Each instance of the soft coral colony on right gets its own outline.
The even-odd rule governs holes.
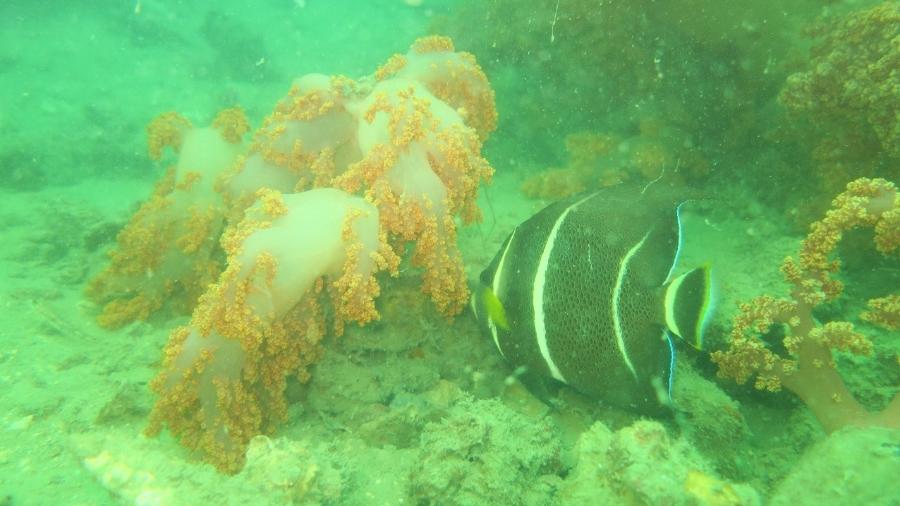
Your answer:
[[[784,387],[798,395],[813,412],[826,431],[831,432],[846,426],[882,426],[900,428],[900,392],[880,411],[870,412],[852,395],[836,368],[832,350],[868,355],[872,353],[873,343],[850,323],[835,321],[819,324],[813,316],[813,310],[822,303],[833,300],[843,292],[843,284],[834,277],[840,266],[840,261],[831,257],[846,231],[861,227],[873,228],[875,248],[884,256],[896,255],[900,246],[900,201],[896,185],[885,180],[861,178],[848,184],[846,191],[836,197],[824,218],[812,224],[809,234],[802,243],[798,258],[787,257],[780,269],[792,288],[790,299],[760,296],[742,305],[734,320],[728,350],[714,352],[711,359],[719,365],[719,375],[743,383],[756,375],[755,386],[759,390],[777,391]],[[863,319],[891,330],[900,330],[900,292],[868,301],[869,310],[862,314]],[[779,355],[758,336],[779,324],[788,328],[783,343],[787,356]]]

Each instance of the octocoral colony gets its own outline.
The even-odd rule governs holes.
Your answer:
[[[812,59],[807,70],[791,75],[778,100],[796,117],[806,117],[814,122],[813,132],[817,133],[812,156],[821,167],[818,172],[824,188],[831,189],[855,176],[871,172],[871,167],[880,164],[891,166],[900,158],[900,75],[897,69],[900,65],[900,6],[897,2],[885,2],[868,9],[817,23],[809,33],[817,39],[811,51]]]
[[[497,125],[493,90],[471,53],[456,52],[449,38],[429,37],[417,40],[406,55],[395,55],[371,76],[359,80],[314,74],[299,78],[254,135],[244,153],[239,144],[248,124],[239,110],[224,110],[209,128],[196,129],[176,113],[163,114],[148,127],[150,154],[157,159],[167,145],[179,154],[179,160],[120,234],[110,266],[89,285],[88,295],[103,308],[98,321],[109,328],[147,317],[170,300],[194,308],[190,323],[174,331],[165,350],[164,369],[151,385],[158,396],[148,432],[156,435],[165,426],[187,446],[226,473],[241,470],[248,441],[286,418],[284,391],[288,374],[307,380],[310,366],[320,357],[328,320],[338,335],[347,322],[366,323],[378,317],[374,302],[380,289],[374,274],[383,271],[395,276],[406,244],[413,244],[411,263],[422,268],[422,289],[444,315],[457,315],[469,297],[456,240],[456,217],[466,224],[481,219],[475,200],[478,187],[491,179],[493,170],[480,154],[482,143]]]
[[[761,390],[777,391],[784,387],[798,395],[816,416],[826,431],[831,432],[849,425],[900,427],[900,394],[896,395],[882,411],[870,412],[853,397],[836,368],[831,350],[863,355],[872,354],[873,343],[848,322],[832,321],[820,325],[814,318],[813,310],[822,303],[833,300],[841,294],[844,285],[834,277],[841,263],[832,256],[844,233],[860,227],[873,229],[875,248],[883,255],[895,255],[900,249],[900,197],[894,184],[883,179],[861,178],[848,184],[846,190],[835,198],[824,218],[814,223],[799,252],[798,259],[786,257],[781,270],[792,289],[791,300],[762,296],[742,305],[734,321],[729,350],[714,352],[711,359],[719,365],[719,376],[733,378],[741,384],[756,375],[755,387]],[[895,331],[900,329],[900,294],[895,293],[869,300],[869,310],[862,315],[862,319]],[[788,356],[779,355],[756,335],[767,333],[776,323],[788,328],[782,344]]]

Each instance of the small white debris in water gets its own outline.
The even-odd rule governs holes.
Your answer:
[[[18,420],[14,421],[9,424],[9,429],[16,431],[21,431],[28,430],[31,426],[34,420],[34,415],[27,415]]]

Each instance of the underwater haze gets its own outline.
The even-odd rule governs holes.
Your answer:
[[[43,2],[8,0],[0,4],[0,460],[0,505],[586,505],[899,505],[900,501],[900,11],[900,2],[869,0],[336,0]]]

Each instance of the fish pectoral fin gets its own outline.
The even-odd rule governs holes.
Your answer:
[[[507,331],[511,330],[509,324],[503,304],[491,288],[485,287],[483,291],[483,298],[487,316],[497,327]]]

